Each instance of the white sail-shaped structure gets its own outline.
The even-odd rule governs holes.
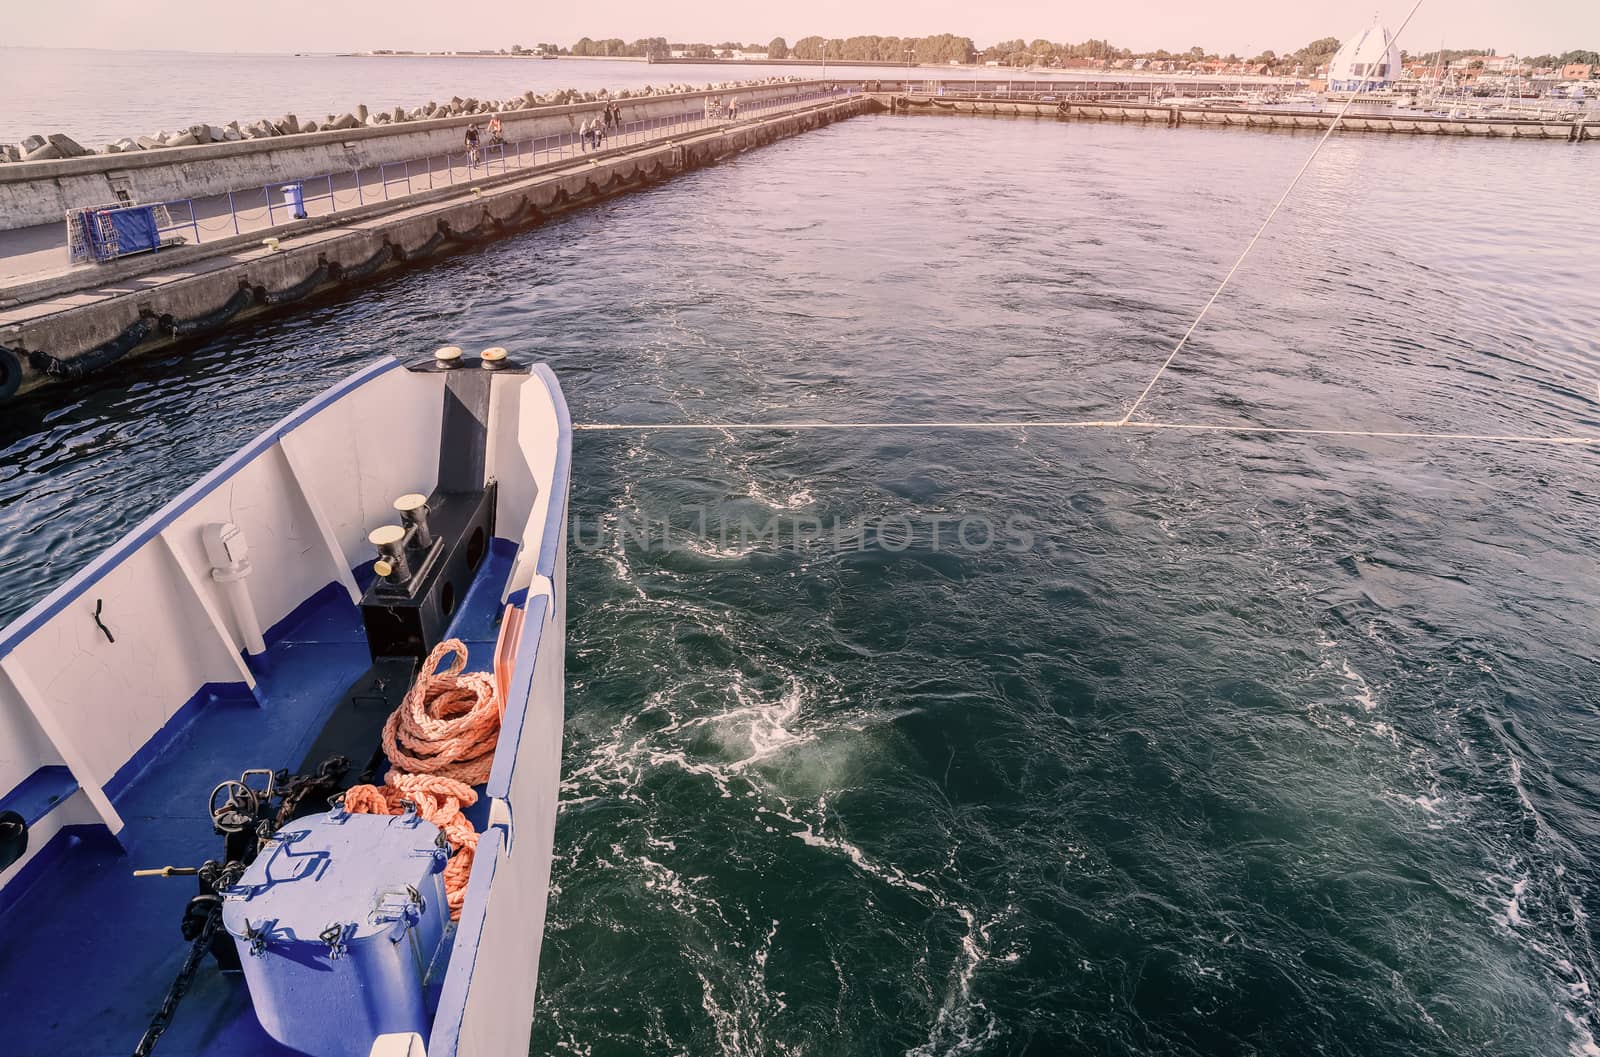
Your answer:
[[[1374,21],[1368,28],[1342,45],[1330,63],[1328,74],[1328,89],[1337,92],[1377,91],[1389,88],[1401,72],[1401,52],[1387,28]]]

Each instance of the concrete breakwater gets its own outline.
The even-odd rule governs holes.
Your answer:
[[[799,106],[767,118],[728,123],[680,138],[620,148],[483,181],[470,188],[446,188],[303,224],[267,245],[251,237],[196,248],[164,269],[0,310],[0,401],[52,381],[74,381],[109,369],[126,358],[206,338],[238,324],[314,297],[342,294],[367,280],[537,224],[551,217],[755,147],[860,113],[871,104],[859,94]]]
[[[139,136],[123,136],[97,151],[86,148],[65,133],[28,135],[20,144],[0,143],[0,164],[56,160],[96,154],[113,154],[314,133],[318,131],[344,131],[439,118],[476,116],[486,119],[492,114],[540,107],[622,100],[705,91],[727,91],[785,82],[783,78],[772,78],[696,86],[684,84],[617,90],[582,91],[569,88],[543,94],[529,90],[515,97],[497,100],[455,97],[444,103],[432,101],[417,107],[369,108],[364,102],[341,114],[328,113],[322,122],[313,119],[302,122],[293,113],[244,123],[238,120],[222,124],[199,123],[172,131],[163,130]]]
[[[478,115],[452,115],[408,122],[232,142],[14,164],[0,166],[0,231],[61,222],[67,209],[123,200],[152,203],[222,194],[243,187],[257,187],[461,150],[464,130]],[[746,88],[704,90],[617,99],[625,121],[647,120],[702,105],[706,99],[736,93],[746,101],[790,99],[817,91],[814,82],[785,81]],[[585,102],[501,111],[507,142],[575,132],[583,121],[598,114],[603,102]]]
[[[1118,102],[1087,103],[996,97],[969,97],[888,93],[873,97],[893,113],[934,113],[1129,122],[1164,125],[1168,127],[1192,126],[1324,130],[1334,122],[1337,112],[1255,109]],[[1434,115],[1350,113],[1340,120],[1340,131],[1400,134],[1532,139],[1561,142],[1589,142],[1600,138],[1600,122],[1499,118],[1451,118]]]

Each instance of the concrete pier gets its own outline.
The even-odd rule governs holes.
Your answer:
[[[970,97],[908,93],[873,93],[874,102],[894,112],[1046,118],[1056,120],[1088,120],[1160,124],[1168,127],[1197,126],[1273,129],[1327,130],[1338,112],[1277,109],[1253,109],[1175,104],[1167,105],[1130,102],[1074,102],[998,96]],[[1600,139],[1600,122],[1479,118],[1447,118],[1434,115],[1350,113],[1340,121],[1340,131],[1397,134],[1531,139],[1558,142],[1590,142]]]
[[[342,128],[292,135],[0,165],[0,232],[41,224],[60,224],[67,209],[117,201],[122,194],[141,204],[179,200],[359,169],[368,169],[463,150],[463,135],[469,123],[486,124],[484,114],[442,116],[396,124]],[[741,88],[617,98],[625,122],[645,122],[704,108],[708,99],[737,96],[747,104],[795,99],[819,91],[817,83],[796,81]],[[599,114],[602,102],[562,104],[503,111],[504,136],[508,143],[574,133],[582,122]]]
[[[552,216],[762,144],[866,111],[1128,122],[1169,126],[1325,131],[1335,119],[1335,112],[1140,102],[918,91],[867,81],[842,91],[836,86],[791,84],[738,93],[745,104],[767,106],[761,115],[738,121],[692,120],[592,154],[533,153],[526,167],[487,174],[450,169],[447,182],[408,187],[408,193],[288,222],[281,207],[271,227],[208,236],[207,241],[91,266],[68,268],[61,263],[60,224],[0,232],[15,273],[0,280],[0,402],[51,381],[72,380],[109,370],[122,359],[191,342],[314,296],[333,295],[378,276],[536,224]],[[283,150],[297,151],[293,162],[350,160],[341,178],[360,180],[364,165],[399,157],[423,140],[454,143],[461,120],[410,123],[402,133],[371,129],[296,137],[289,147],[229,143],[152,153],[139,162],[151,189],[187,175],[207,188],[240,165],[286,174]],[[1341,132],[1488,137],[1576,143],[1593,142],[1600,130],[1581,117],[1570,121],[1357,113],[1344,116]],[[6,166],[0,173],[0,219],[56,209],[67,178],[107,180],[109,158],[97,157]],[[508,136],[575,127],[593,107],[556,107],[515,119],[537,124],[518,129],[507,119]],[[683,99],[655,99],[644,105],[682,115]],[[222,203],[197,198],[199,215]],[[205,165],[176,164],[183,150]],[[44,174],[38,165],[72,167]],[[34,234],[52,244],[30,245]]]
[[[72,271],[70,278],[0,310],[0,401],[53,381],[69,381],[110,370],[123,359],[201,339],[311,297],[336,295],[370,279],[531,226],[557,215],[762,145],[862,113],[871,105],[862,94],[840,94],[757,118],[726,122],[684,135],[620,147],[480,180],[468,187],[449,187],[298,222],[266,246],[258,233]]]

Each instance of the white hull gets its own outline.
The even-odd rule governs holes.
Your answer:
[[[29,820],[27,850],[0,874],[0,927],[7,940],[0,985],[35,986],[16,947],[19,913],[49,911],[55,858],[73,855],[78,835],[92,831],[123,844],[130,858],[108,869],[126,875],[158,840],[145,819],[118,805],[155,771],[176,759],[210,687],[228,687],[268,708],[247,649],[331,584],[354,604],[363,597],[356,575],[373,558],[367,532],[394,519],[394,497],[433,489],[440,473],[445,374],[414,372],[386,359],[355,375],[285,419],[173,500],[0,634],[0,792],[20,803],[43,780],[59,783],[63,795]],[[522,607],[524,618],[487,796],[490,804],[428,1038],[374,1038],[375,1052],[518,1057],[526,1053],[551,863],[564,710],[565,516],[572,429],[554,376],[543,367],[495,374],[489,390],[485,470],[498,488],[492,534],[510,554],[497,602]],[[171,951],[118,950],[115,930],[105,931],[106,954],[76,968],[81,993],[60,995],[60,1009],[40,1012],[71,1024],[74,1002],[90,1024],[98,1009],[171,972]],[[207,525],[235,524],[249,541],[250,574],[243,604],[232,586],[214,579],[204,540]],[[160,1054],[241,1052],[208,1035],[202,1010],[175,1022]],[[42,1029],[6,1038],[7,1053],[94,1052],[111,1045],[77,1048]],[[173,880],[130,881],[127,914],[142,915],[140,900]],[[192,804],[173,805],[185,824],[194,824]],[[32,1001],[54,1003],[57,989],[42,989]],[[155,1010],[117,1011],[136,1021]],[[131,1051],[137,1032],[116,1049]]]

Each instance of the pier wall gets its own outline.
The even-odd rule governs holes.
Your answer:
[[[487,123],[479,114],[240,141],[0,165],[0,231],[61,222],[67,209],[116,201],[119,188],[141,203],[188,199],[399,162],[463,151],[463,136],[469,122]],[[617,99],[625,121],[649,120],[703,107],[707,98],[737,95],[743,101],[790,98],[815,90],[815,82],[791,82],[731,89]],[[507,143],[574,132],[605,104],[597,102],[508,111],[501,114]]]
[[[897,113],[924,113],[1128,122],[1176,127],[1195,126],[1276,129],[1325,130],[1334,122],[1337,112],[1221,108],[1118,102],[1091,103],[994,97],[968,98],[885,92],[871,96],[876,104]],[[1426,115],[1351,113],[1340,119],[1339,131],[1418,135],[1527,139],[1561,142],[1589,142],[1600,140],[1600,123],[1488,118],[1448,118]]]
[[[872,105],[858,93],[643,146],[621,147],[554,165],[481,182],[470,188],[445,188],[306,223],[303,233],[284,236],[273,250],[251,236],[173,251],[167,270],[97,288],[76,290],[0,312],[0,401],[52,381],[70,382],[109,370],[124,359],[202,339],[309,298],[344,295],[370,279],[453,252],[465,250],[561,214],[753,148],[865,112]]]

